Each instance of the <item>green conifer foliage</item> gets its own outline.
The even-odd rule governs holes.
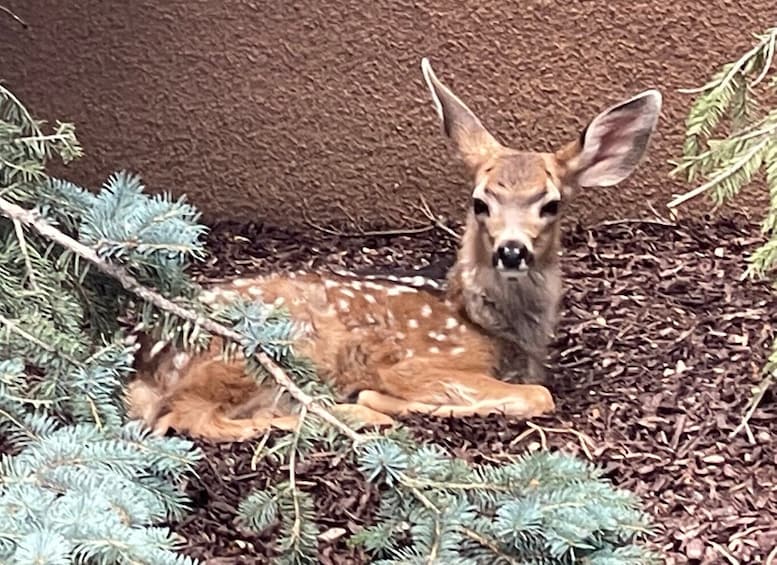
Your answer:
[[[761,224],[766,241],[748,257],[748,267],[744,276],[756,278],[771,277],[777,281],[777,166],[777,107],[762,104],[762,100],[774,101],[777,93],[777,75],[773,72],[777,60],[777,26],[755,37],[755,44],[736,61],[724,64],[704,86],[685,92],[697,95],[688,113],[682,156],[672,174],[684,176],[689,183],[704,179],[700,185],[670,202],[669,207],[674,208],[702,194],[708,194],[716,205],[721,205],[736,199],[742,188],[762,176],[768,195],[768,205]],[[765,378],[758,388],[744,421],[744,425],[777,377],[777,340],[775,340],[772,352],[764,368]]]
[[[122,385],[129,374],[134,351],[121,332],[118,321],[130,299],[118,283],[94,271],[76,256],[4,217],[0,217],[0,447],[0,563],[16,564],[76,562],[106,564],[126,563],[183,564],[193,562],[176,551],[182,541],[160,525],[187,512],[187,501],[178,488],[181,478],[191,471],[200,455],[188,440],[151,437],[135,423],[126,423],[121,400]],[[46,162],[56,156],[66,162],[82,154],[71,125],[58,123],[51,131],[34,119],[9,91],[0,86],[0,198],[33,209],[64,232],[96,247],[104,257],[129,265],[145,280],[172,293],[182,293],[187,286],[181,273],[187,260],[202,252],[195,211],[183,203],[142,195],[139,179],[126,174],[115,174],[96,196],[70,183],[46,176]]]

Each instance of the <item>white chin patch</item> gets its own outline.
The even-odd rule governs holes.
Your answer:
[[[496,269],[501,276],[506,279],[511,280],[517,279],[525,275],[529,271],[528,266],[525,261],[522,261],[520,265],[517,269],[507,269],[502,266],[501,263],[497,265]]]

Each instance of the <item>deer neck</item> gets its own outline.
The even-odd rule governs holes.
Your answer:
[[[553,331],[561,292],[561,280],[559,258],[560,238],[557,228],[550,234],[551,240],[544,253],[536,257],[535,262],[529,270],[512,279],[506,278],[493,267],[491,242],[484,230],[475,219],[470,218],[458,252],[457,260],[449,273],[448,297],[470,321],[479,326],[488,334],[495,338],[525,345],[530,348],[544,344]]]

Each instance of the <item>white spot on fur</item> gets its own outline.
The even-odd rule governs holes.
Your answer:
[[[274,306],[277,308],[279,308],[285,304],[285,299],[282,297],[278,297],[274,302]]]
[[[365,318],[368,323],[372,324],[376,323],[376,320],[371,314],[367,314]]]
[[[248,291],[249,295],[257,297],[261,296],[263,294],[263,290],[259,287],[257,286],[253,286],[248,289]]]
[[[409,319],[407,322],[407,324],[408,328],[415,329],[419,328],[419,324],[417,320],[413,319]]]
[[[338,299],[338,307],[341,311],[346,312],[348,312],[350,307],[350,303],[348,300],[344,299],[340,299],[339,301]]]
[[[350,283],[351,288],[358,291],[362,289],[362,283],[358,281],[354,281]]]
[[[240,295],[236,292],[231,290],[225,290],[227,291],[222,290],[219,294],[224,299],[228,301],[234,301],[238,299]]]
[[[426,318],[430,317],[432,313],[432,309],[430,305],[426,304],[421,308],[421,315]]]
[[[376,300],[374,296],[370,294],[364,294],[364,297],[367,302],[371,304],[376,304],[377,301]]]
[[[335,281],[331,279],[326,279],[323,281],[326,289],[330,289],[335,288],[339,286],[339,282]]]
[[[155,343],[151,349],[149,355],[149,359],[153,358],[162,351],[167,344],[167,341],[160,340]]]
[[[341,288],[339,291],[339,292],[348,297],[353,298],[355,297],[355,294],[350,290],[345,288]]]
[[[405,353],[405,357],[408,358],[412,357],[414,354],[414,350],[412,349],[407,349]]]
[[[232,281],[232,284],[236,287],[242,288],[250,285],[254,282],[250,279],[241,278],[237,278]]]
[[[393,275],[389,275],[385,278],[387,278],[387,280],[395,282],[399,281],[399,278]]]
[[[403,340],[407,337],[406,336],[403,332],[397,332],[396,335],[397,339],[402,340]]]
[[[458,322],[455,318],[451,317],[447,317],[445,327],[447,329],[452,329],[458,326]]]
[[[387,291],[388,296],[398,296],[404,293],[417,293],[417,290],[413,288],[405,286],[392,286]]]
[[[180,353],[175,354],[172,361],[174,368],[179,370],[183,368],[189,361],[190,357],[187,353],[183,352],[178,352]]]
[[[466,352],[466,348],[462,347],[455,347],[451,350],[451,354],[455,356],[461,355]]]
[[[382,285],[371,282],[368,282],[364,283],[365,288],[381,291],[384,290],[384,286]]]
[[[200,301],[206,304],[212,304],[216,300],[217,296],[216,292],[210,291],[202,291],[199,296]]]
[[[467,327],[466,326],[462,324],[459,328],[460,333],[466,333],[467,329]]]
[[[444,334],[439,333],[435,332],[429,332],[428,336],[432,339],[436,340],[437,341],[443,341],[447,340],[447,336]]]
[[[295,279],[297,275],[293,272],[292,272],[288,274],[288,278],[293,279]]]
[[[436,354],[440,353],[439,347],[433,346],[428,349],[429,353]]]

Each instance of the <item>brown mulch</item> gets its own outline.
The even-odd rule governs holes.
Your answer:
[[[768,349],[777,332],[777,296],[767,284],[740,280],[747,253],[760,242],[757,228],[742,217],[682,221],[676,226],[634,222],[571,229],[565,239],[564,268],[567,286],[563,316],[552,358],[553,389],[558,409],[554,415],[533,421],[545,430],[527,433],[527,426],[498,417],[446,420],[415,417],[406,420],[419,438],[442,443],[460,455],[476,461],[548,446],[592,458],[616,484],[640,494],[657,527],[652,543],[664,553],[667,563],[764,563],[777,544],[777,405],[773,391],[769,391],[744,432],[732,437],[753,396]],[[398,272],[420,266],[427,276],[441,276],[453,260],[455,241],[441,233],[389,237],[337,237],[314,232],[295,234],[254,226],[216,225],[208,243],[214,255],[199,273],[210,278],[275,269],[295,269],[336,263],[357,269]],[[235,507],[250,490],[281,479],[285,471],[263,463],[255,472],[248,465],[254,448],[249,444],[217,445],[201,444],[207,455],[189,489],[194,499],[194,513],[174,528],[188,539],[188,554],[216,563],[265,563],[270,539],[253,535],[234,525]],[[342,527],[350,534],[370,519],[378,495],[350,465],[324,454],[300,466],[299,478],[315,496],[323,531]],[[320,544],[320,563],[365,563],[364,555],[345,545],[345,537]]]

